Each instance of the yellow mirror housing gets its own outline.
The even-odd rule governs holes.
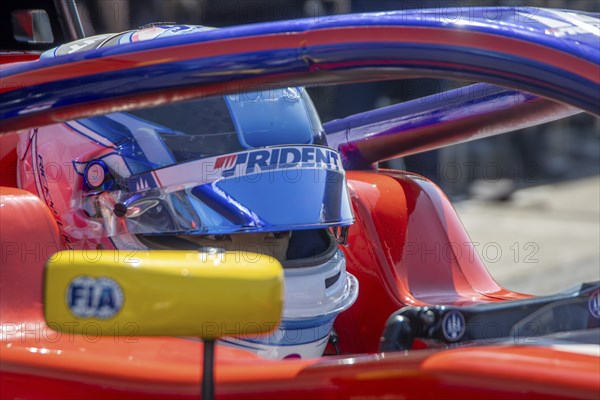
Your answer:
[[[230,335],[245,336],[271,332],[279,324],[283,308],[283,268],[277,260],[266,255],[243,252],[208,253],[189,251],[131,251],[83,250],[57,252],[46,264],[44,283],[44,315],[49,327],[55,330],[73,333],[87,333],[93,325],[95,335],[110,336],[193,336],[208,340]]]

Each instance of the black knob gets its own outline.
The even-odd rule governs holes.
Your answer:
[[[381,352],[401,351],[408,350],[412,347],[414,336],[411,326],[410,321],[407,317],[401,315],[393,314],[387,321],[380,341],[379,350]]]
[[[128,210],[127,206],[125,204],[121,203],[116,203],[113,209],[114,214],[118,217],[122,217],[126,215]]]

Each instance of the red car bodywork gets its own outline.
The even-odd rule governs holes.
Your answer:
[[[11,238],[12,247],[3,248],[0,313],[3,326],[1,398],[198,398],[201,373],[201,343],[192,339],[174,338],[99,337],[93,328],[83,336],[56,333],[46,326],[42,313],[42,280],[44,263],[61,245],[57,227],[47,206],[36,196],[18,189],[2,187],[2,234]],[[499,398],[596,398],[600,387],[598,357],[544,347],[502,345],[492,346],[363,355],[326,357],[319,359],[274,361],[261,359],[250,353],[221,346],[217,348],[216,381],[218,398],[348,398],[364,396],[371,398]],[[361,293],[358,302],[335,322],[342,353],[375,353],[385,320],[394,309],[409,304],[462,304],[515,299],[524,296],[506,290],[497,285],[489,275],[475,252],[457,260],[451,257],[442,269],[439,262],[428,262],[426,253],[416,251],[406,243],[414,243],[431,248],[459,243],[469,246],[469,239],[451,205],[438,188],[421,177],[390,171],[385,173],[349,172],[348,177],[357,222],[351,227],[349,246],[344,248],[348,261],[347,268],[361,281]]]
[[[356,223],[350,228],[348,247],[343,247],[349,271],[360,281],[360,295],[353,307],[339,316],[335,324],[341,354],[315,359],[273,361],[223,346],[217,346],[216,365],[216,398],[302,399],[313,398],[423,399],[456,398],[460,399],[579,398],[597,399],[600,392],[600,364],[596,355],[553,346],[490,341],[488,346],[422,349],[428,343],[416,342],[411,352],[378,353],[379,338],[389,315],[401,307],[440,304],[461,306],[522,299],[530,296],[512,292],[499,286],[486,270],[449,200],[433,183],[417,175],[395,171],[347,171],[347,177]],[[202,343],[191,338],[100,337],[91,325],[88,335],[81,336],[55,332],[43,322],[42,285],[44,265],[48,258],[63,247],[55,220],[49,207],[37,196],[16,188],[16,135],[0,136],[0,228],[3,236],[0,277],[0,322],[2,329],[0,369],[0,398],[197,398],[200,391]],[[25,61],[31,55],[0,57],[3,62]],[[182,89],[172,96],[191,94],[195,89]],[[88,104],[78,109],[91,111],[94,106]],[[210,93],[213,88],[207,85],[202,93]],[[100,71],[107,66],[98,61]]]

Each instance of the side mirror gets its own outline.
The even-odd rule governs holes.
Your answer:
[[[193,336],[211,340],[226,335],[253,335],[271,332],[279,324],[283,307],[283,271],[280,263],[274,258],[259,254],[238,252],[206,253],[190,251],[63,251],[55,254],[46,265],[44,284],[44,314],[47,324],[54,330],[82,333],[88,323],[93,322],[103,335],[110,336],[135,332],[135,336]]]
[[[242,252],[209,253],[181,251],[63,251],[54,255],[47,263],[44,280],[44,316],[49,327],[58,331],[82,333],[87,323],[94,322],[103,335],[131,334],[133,330],[137,336],[196,336],[204,339],[202,387],[202,399],[209,400],[214,399],[214,339],[227,335],[252,335],[271,332],[280,323],[283,307],[283,269],[278,261],[266,255]]]
[[[11,19],[14,39],[18,42],[34,44],[47,43],[54,43],[54,38],[49,17],[46,11],[42,9],[20,9],[11,12]]]

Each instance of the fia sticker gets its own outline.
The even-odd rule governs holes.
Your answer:
[[[101,186],[104,182],[106,173],[104,168],[101,164],[96,162],[97,163],[92,163],[86,168],[85,175],[86,182],[91,188],[95,189]]]
[[[600,319],[600,289],[598,289],[591,295],[588,301],[588,308],[593,317],[597,319]]]
[[[464,317],[460,311],[452,310],[446,313],[442,321],[442,332],[444,337],[449,341],[454,342],[460,340],[463,336],[466,329],[466,325]]]
[[[78,276],[69,283],[66,294],[66,301],[71,313],[77,317],[84,318],[88,318],[109,319],[119,313],[122,308],[124,299],[122,288],[115,280],[105,277],[96,278],[88,276]]]

